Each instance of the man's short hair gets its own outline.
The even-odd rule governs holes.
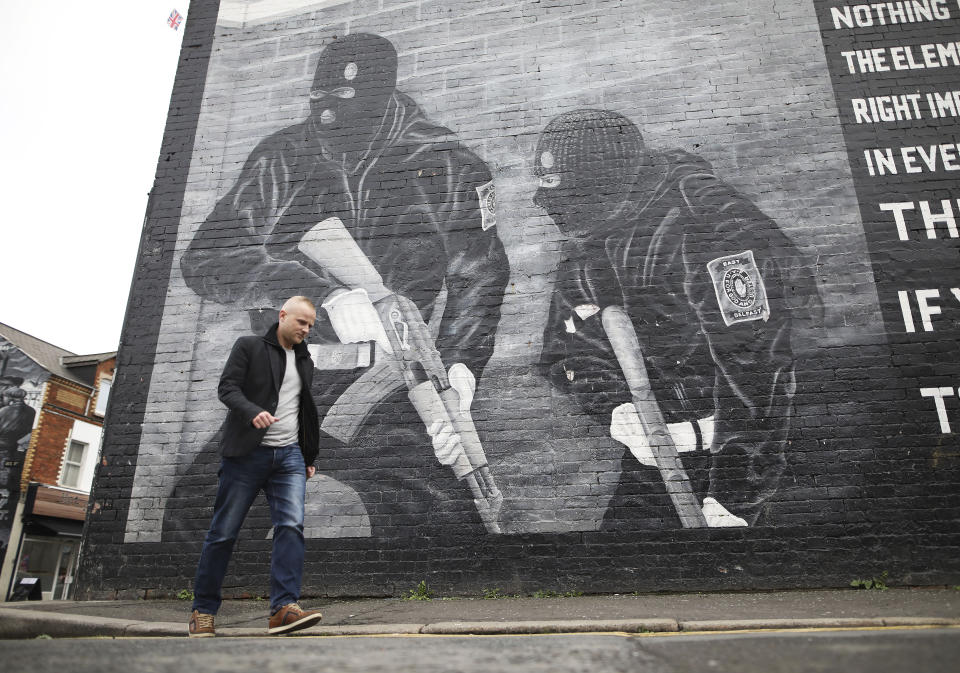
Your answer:
[[[315,304],[310,300],[307,296],[297,295],[296,296],[290,297],[284,304],[281,310],[288,310],[288,307],[296,303],[300,303],[305,305],[315,312],[316,312]]]

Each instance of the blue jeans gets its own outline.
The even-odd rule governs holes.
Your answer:
[[[195,579],[193,609],[205,614],[216,614],[222,602],[221,589],[235,542],[241,525],[260,490],[265,491],[274,528],[270,576],[271,615],[286,604],[299,600],[304,558],[304,540],[303,531],[306,473],[302,453],[297,444],[279,448],[260,446],[246,456],[222,458],[219,473],[219,482],[212,520],[203,545]]]

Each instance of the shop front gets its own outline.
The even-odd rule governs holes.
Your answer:
[[[24,521],[16,567],[16,573],[9,592],[10,600],[22,600],[40,598],[44,600],[67,600],[73,597],[73,584],[79,557],[79,550],[88,497],[86,493],[43,484],[30,483],[24,510]]]

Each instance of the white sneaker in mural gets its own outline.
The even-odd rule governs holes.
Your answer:
[[[707,496],[703,501],[703,506],[702,511],[709,527],[729,527],[748,526],[747,522],[743,519],[732,514],[715,499]]]

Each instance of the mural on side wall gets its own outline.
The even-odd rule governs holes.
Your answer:
[[[459,143],[452,132],[431,122],[411,98],[396,89],[397,55],[392,43],[380,36],[358,33],[334,41],[321,53],[310,93],[310,117],[263,140],[248,158],[238,180],[200,228],[180,262],[185,281],[201,297],[251,311],[258,331],[262,327],[259,317],[298,293],[318,299],[326,313],[310,348],[320,375],[313,389],[326,439],[318,461],[360,494],[374,535],[389,527],[420,534],[432,527],[478,528],[499,533],[498,515],[503,499],[492,478],[470,412],[477,379],[491,355],[509,269],[503,247],[494,230],[492,175],[483,160]]]
[[[477,377],[490,357],[509,270],[501,241],[496,237],[495,188],[488,166],[444,128],[430,122],[411,98],[396,90],[397,54],[388,39],[355,33],[333,41],[320,55],[310,96],[310,117],[263,140],[248,158],[237,182],[201,226],[180,261],[185,283],[203,298],[244,308],[259,331],[286,297],[302,292],[319,299],[326,315],[310,349],[321,375],[313,387],[327,440],[319,460],[323,470],[353,488],[363,502],[373,535],[483,526],[487,533],[499,533],[502,501],[470,413]],[[534,162],[540,185],[533,202],[547,212],[566,239],[544,339],[541,363],[552,386],[608,425],[611,437],[628,448],[623,479],[610,504],[604,527],[675,525],[672,517],[633,486],[662,480],[680,526],[745,526],[755,521],[783,473],[795,382],[791,331],[797,310],[817,301],[816,287],[801,272],[800,253],[771,219],[719,178],[705,160],[681,150],[648,151],[636,126],[617,111],[575,110],[550,122],[540,137]],[[706,477],[690,480],[684,462]],[[178,507],[167,507],[167,516],[176,520]]]
[[[755,522],[765,501],[776,491],[784,466],[795,383],[792,325],[820,301],[797,248],[759,208],[717,177],[704,159],[682,150],[654,151],[646,149],[639,129],[623,115],[609,110],[574,110],[551,121],[539,139],[535,166],[540,184],[534,202],[548,212],[566,239],[544,339],[542,364],[553,385],[609,426],[610,436],[628,448],[627,460],[659,472],[683,527],[730,527]],[[615,527],[633,518],[654,516],[628,480],[621,483],[610,506],[608,521]],[[696,489],[683,465],[697,458],[706,463],[707,485]],[[656,480],[655,473],[644,473],[642,480]]]
[[[25,453],[36,416],[36,409],[41,403],[39,398],[43,383],[48,376],[45,371],[6,339],[0,338],[0,462],[0,543],[0,558],[5,554],[20,492],[20,481]]]
[[[318,478],[308,481],[306,537],[405,536],[753,526],[777,521],[769,514],[791,483],[788,451],[808,346],[825,330],[842,342],[847,327],[875,327],[876,302],[839,133],[831,127],[799,143],[829,142],[833,155],[811,152],[810,163],[772,175],[753,128],[723,148],[716,132],[651,114],[678,67],[642,53],[648,74],[629,59],[642,51],[613,47],[601,56],[639,73],[619,84],[583,76],[597,92],[562,85],[583,47],[562,41],[527,58],[512,90],[521,102],[500,104],[491,92],[433,95],[424,44],[415,54],[417,75],[402,60],[412,35],[335,22],[353,3],[322,3],[289,25],[315,22],[321,38],[290,30],[311,75],[243,74],[245,43],[276,37],[267,2],[251,2],[259,18],[221,33],[208,80],[194,158],[162,329],[166,343],[185,344],[176,357],[157,358],[147,412],[179,416],[179,433],[145,429],[127,522],[126,541],[198,541],[208,523],[216,486],[217,428],[226,413],[216,400],[216,379],[233,338],[270,329],[279,306],[292,294],[307,294],[320,308],[309,346],[317,369],[312,392],[323,421]],[[233,122],[234,83],[245,77],[283,112],[264,102]],[[816,248],[817,206],[844,208],[844,224],[832,227],[828,245]],[[440,54],[446,80],[470,80],[479,69],[456,55]],[[269,514],[261,502],[247,519],[251,538],[269,536]],[[834,294],[841,285],[854,301],[839,312]],[[766,12],[770,3],[756,0],[749,11]],[[513,134],[498,136],[499,115]],[[689,58],[685,45],[662,44]]]

